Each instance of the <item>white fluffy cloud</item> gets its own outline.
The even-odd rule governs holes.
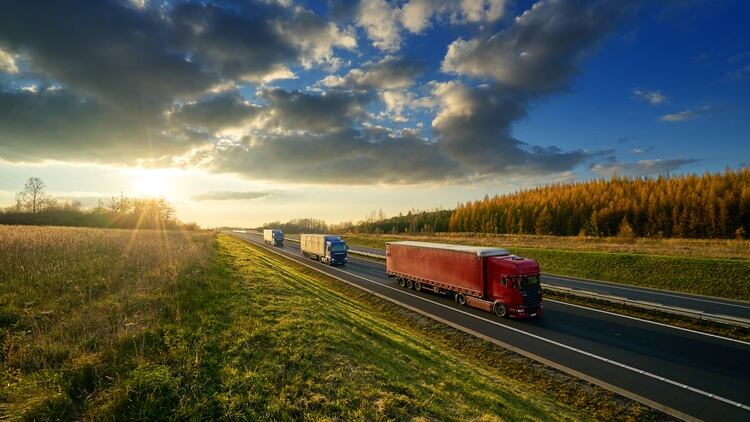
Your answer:
[[[633,94],[635,98],[649,103],[652,105],[659,105],[664,103],[667,101],[667,97],[658,90],[654,91],[637,88],[633,90]]]

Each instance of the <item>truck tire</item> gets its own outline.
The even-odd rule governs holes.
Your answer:
[[[461,293],[457,293],[456,296],[456,302],[463,306],[466,305],[466,300],[465,296]]]
[[[406,286],[406,280],[402,277],[398,279],[398,282],[399,286],[404,287]]]
[[[414,289],[419,292],[420,291],[421,291],[423,286],[422,286],[421,282],[417,281],[414,284]]]
[[[496,315],[502,318],[506,318],[507,316],[507,309],[504,304],[500,302],[496,302],[493,306],[493,310]]]
[[[408,289],[413,289],[414,285],[413,281],[409,279],[406,281],[406,285]]]

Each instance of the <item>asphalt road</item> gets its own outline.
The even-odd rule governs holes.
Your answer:
[[[695,310],[710,314],[721,315],[750,319],[750,303],[741,301],[735,301],[727,299],[704,296],[633,286],[628,286],[620,284],[594,280],[585,280],[572,277],[542,274],[542,282],[551,286],[565,287],[590,292],[612,295],[632,300],[644,301],[652,303]],[[350,246],[351,250],[364,252],[377,255],[385,256],[385,250],[359,246]]]
[[[302,257],[297,243],[287,242],[283,248],[266,246],[259,235],[244,233],[233,234],[298,262],[357,286],[457,328],[507,347],[520,353],[685,419],[750,421],[750,344],[634,319],[555,301],[545,301],[545,316],[534,321],[505,320],[483,311],[460,306],[446,297],[403,289],[385,275],[384,263],[352,257],[345,267],[330,267]]]

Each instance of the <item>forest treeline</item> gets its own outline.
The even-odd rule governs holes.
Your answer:
[[[183,223],[174,216],[175,211],[171,204],[163,198],[131,198],[120,196],[98,201],[97,207],[86,209],[79,200],[55,198],[44,192],[44,183],[41,179],[33,177],[27,180],[23,190],[16,195],[16,204],[0,212],[0,224],[17,225],[44,225],[111,228],[170,229],[198,230],[196,223]]]
[[[710,173],[675,177],[641,178],[618,177],[568,184],[555,184],[460,204],[455,210],[416,212],[376,221],[364,221],[350,227],[348,231],[356,233],[451,232],[470,232],[508,234],[667,237],[694,238],[745,238],[750,231],[750,168],[734,171],[729,169],[722,173]]]
[[[449,231],[495,233],[518,233],[548,235],[634,236],[655,237],[704,238],[727,238],[744,237],[750,229],[750,168],[736,171],[728,170],[723,173],[709,173],[676,177],[640,178],[616,177],[610,179],[568,184],[557,184],[518,192],[513,194],[491,197],[461,205],[452,213],[449,223]]]

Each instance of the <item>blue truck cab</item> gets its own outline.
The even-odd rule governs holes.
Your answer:
[[[348,260],[348,247],[344,241],[339,238],[336,240],[326,240],[326,255],[328,263],[332,265],[344,265]]]
[[[279,247],[283,247],[284,243],[284,235],[282,231],[278,229],[265,229],[263,233],[265,243]]]
[[[344,241],[338,236],[334,235],[314,234],[300,234],[300,246],[302,255],[309,258],[331,265],[344,265],[348,260],[348,247]]]

